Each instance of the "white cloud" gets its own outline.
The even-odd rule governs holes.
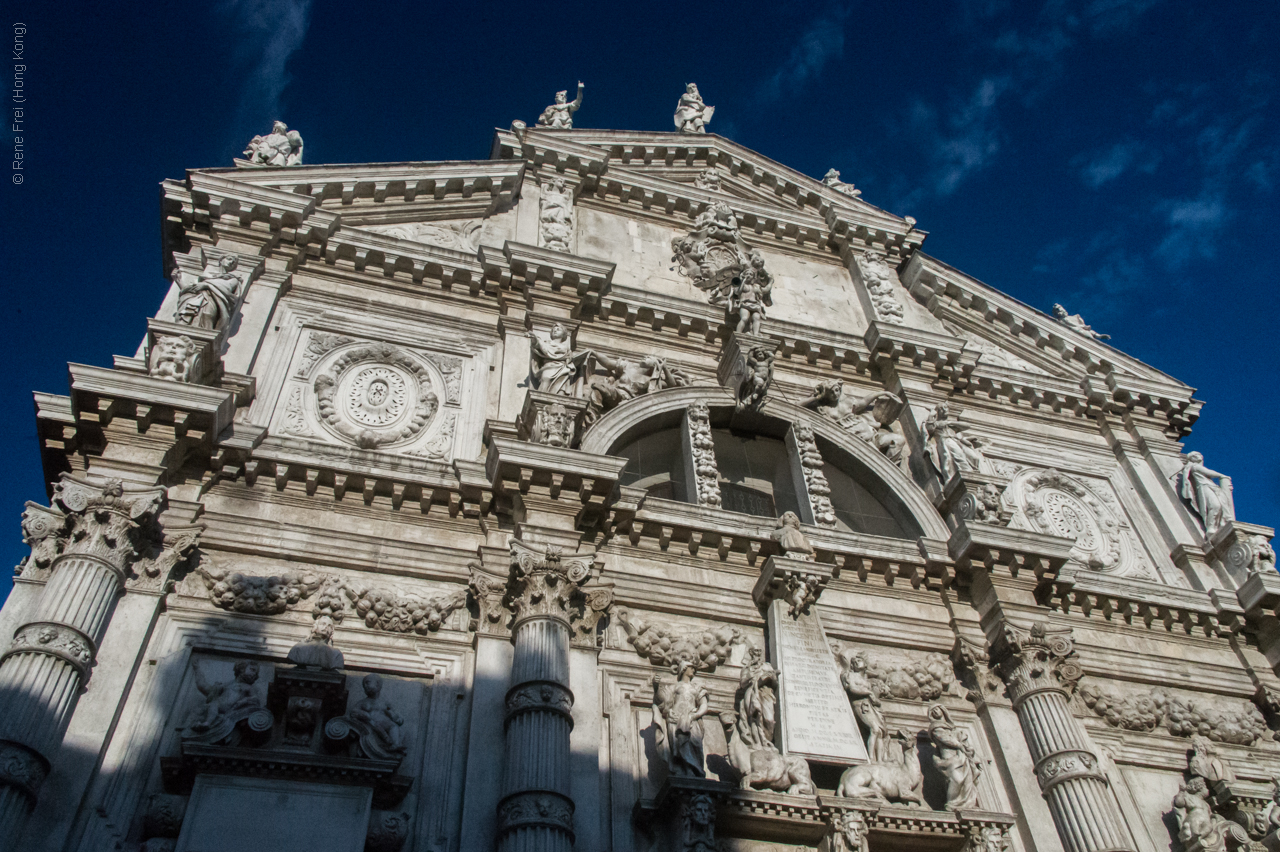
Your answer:
[[[281,96],[290,79],[287,69],[288,60],[301,47],[309,27],[312,5],[311,0],[222,0],[218,10],[226,17],[237,32],[242,47],[238,54],[242,64],[251,66],[240,104],[241,120],[263,121],[280,118]]]
[[[987,166],[999,151],[1000,145],[996,110],[999,98],[1009,85],[1006,78],[984,78],[976,86],[969,98],[955,105],[944,120],[940,120],[936,109],[920,101],[913,105],[910,123],[910,134],[926,148],[934,166],[931,180],[938,195],[950,195],[972,174]]]
[[[1105,149],[1075,158],[1071,164],[1081,167],[1081,175],[1085,183],[1091,188],[1096,189],[1132,170],[1149,174],[1154,171],[1160,160],[1159,154],[1134,140],[1126,140],[1112,145]]]
[[[851,11],[851,6],[837,6],[815,20],[794,45],[788,57],[772,75],[761,85],[758,96],[761,100],[774,101],[817,77],[828,62],[842,57],[845,43],[844,24]]]

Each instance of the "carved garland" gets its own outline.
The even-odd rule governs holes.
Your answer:
[[[881,253],[869,251],[861,255],[859,265],[860,270],[878,319],[889,321],[903,321],[904,310],[896,295],[892,279],[893,274]]]
[[[714,441],[712,437],[710,425],[710,410],[708,404],[700,401],[689,407],[687,416],[698,505],[706,507],[720,507],[722,499],[718,481],[719,475],[714,452]]]
[[[1086,683],[1079,692],[1085,705],[1112,727],[1136,731],[1152,731],[1162,726],[1174,735],[1183,737],[1204,736],[1213,741],[1253,746],[1259,739],[1271,739],[1271,733],[1261,712],[1253,702],[1177,695],[1163,689],[1131,693],[1126,695],[1103,689],[1092,683]]]
[[[823,462],[813,431],[806,425],[797,422],[793,427],[798,453],[815,522],[820,526],[833,527],[837,524],[833,506],[830,500],[830,487],[822,470]]]
[[[728,662],[732,652],[732,646],[744,643],[739,628],[722,625],[706,629],[690,628],[681,630],[671,625],[651,623],[624,610],[619,610],[615,617],[626,633],[628,642],[638,654],[657,666],[670,667],[678,661],[691,662],[697,670],[713,671],[719,664]]]

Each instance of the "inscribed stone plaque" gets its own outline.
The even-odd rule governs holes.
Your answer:
[[[784,752],[797,754],[821,762],[844,764],[865,762],[869,759],[849,701],[839,681],[837,664],[831,652],[816,612],[794,617],[788,614],[788,604],[782,600],[773,600],[767,613],[771,661],[779,673],[779,692],[781,745]]]
[[[370,814],[372,789],[368,787],[346,786],[202,774],[197,777],[175,852],[249,852],[254,849],[274,852],[363,852]]]

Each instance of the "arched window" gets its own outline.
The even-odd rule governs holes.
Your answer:
[[[749,432],[728,428],[732,409],[713,411],[711,432],[723,510],[761,517],[775,518],[790,510],[805,518],[811,514],[803,506],[809,499],[794,442],[787,439],[788,422],[758,422],[759,429]],[[890,489],[852,454],[820,436],[817,440],[824,462],[822,470],[828,484],[838,530],[895,538],[914,538],[920,534],[916,523]],[[608,454],[628,459],[619,484],[646,489],[651,498],[691,503],[696,501],[687,425],[669,413],[634,430],[624,444],[614,447]]]

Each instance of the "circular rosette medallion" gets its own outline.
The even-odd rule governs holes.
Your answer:
[[[433,380],[425,362],[405,350],[385,343],[355,347],[339,355],[328,368],[320,373],[314,383],[319,415],[324,426],[337,436],[362,448],[371,449],[406,443],[420,435],[430,423],[439,406]]]

